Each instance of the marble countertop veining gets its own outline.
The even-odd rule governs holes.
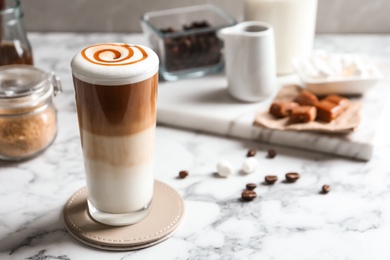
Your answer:
[[[159,125],[157,129],[155,173],[156,178],[176,188],[185,200],[186,212],[184,223],[174,236],[161,244],[143,250],[123,252],[107,252],[85,246],[73,239],[65,229],[62,220],[62,207],[70,196],[85,183],[82,158],[69,63],[73,55],[84,46],[99,42],[146,42],[141,35],[109,34],[86,34],[58,33],[42,34],[33,33],[29,35],[33,47],[36,66],[48,71],[53,70],[62,78],[64,94],[56,98],[59,122],[59,132],[54,144],[43,154],[32,160],[16,163],[0,162],[0,259],[28,259],[32,260],[67,259],[289,259],[365,259],[390,259],[390,161],[388,156],[390,152],[390,107],[386,107],[385,116],[376,138],[374,156],[369,162],[361,162],[315,153],[171,128]],[[315,42],[315,47],[340,52],[358,52],[365,53],[384,63],[390,62],[390,35],[318,35]],[[271,187],[260,184],[266,174],[277,174],[281,180],[287,171],[301,172],[301,179],[293,185],[279,182]],[[259,167],[255,173],[247,175],[238,174],[248,148],[256,148]],[[232,177],[224,179],[214,177],[216,163],[222,159],[230,161],[236,170]],[[243,203],[238,199],[247,182],[258,183],[258,198],[249,203]],[[272,147],[279,152],[275,159],[266,159],[266,150]],[[175,179],[181,169],[189,169],[190,175],[185,179]],[[319,194],[322,184],[329,184],[332,189],[328,195]]]

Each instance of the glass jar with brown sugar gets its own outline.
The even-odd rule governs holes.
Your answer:
[[[57,122],[56,109],[53,102],[53,96],[61,92],[61,85],[58,77],[52,74],[47,73],[29,65],[9,65],[0,67],[0,159],[7,160],[18,160],[27,159],[36,156],[47,148],[54,141],[57,131]]]
[[[0,66],[6,65],[17,64],[26,64],[33,65],[33,60],[31,48],[27,37],[25,31],[23,21],[23,15],[20,4],[19,0],[0,0]]]

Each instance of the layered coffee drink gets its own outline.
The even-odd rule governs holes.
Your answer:
[[[87,186],[89,194],[88,200],[90,214],[95,220],[110,225],[125,225],[135,223],[146,217],[153,195],[153,173],[154,143],[156,119],[156,104],[158,81],[158,57],[152,50],[144,46],[114,43],[112,44],[99,44],[87,47],[74,57],[71,64],[72,68],[81,141],[84,158]]]

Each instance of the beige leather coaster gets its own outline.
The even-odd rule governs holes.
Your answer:
[[[73,237],[83,243],[100,249],[118,251],[139,249],[151,246],[161,242],[169,238],[182,222],[184,211],[184,203],[180,195],[171,187],[159,181],[155,181],[154,188],[154,194],[151,206],[151,212],[145,219],[138,223],[126,226],[110,226],[97,222],[90,217],[87,207],[87,188],[85,187],[77,191],[67,202],[63,211],[65,225],[67,229]]]

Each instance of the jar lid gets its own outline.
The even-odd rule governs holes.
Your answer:
[[[29,103],[34,103],[39,102],[53,93],[53,87],[54,89],[54,94],[61,91],[61,86],[58,78],[52,74],[47,73],[31,65],[8,65],[0,67],[0,107],[10,107],[27,105]]]

